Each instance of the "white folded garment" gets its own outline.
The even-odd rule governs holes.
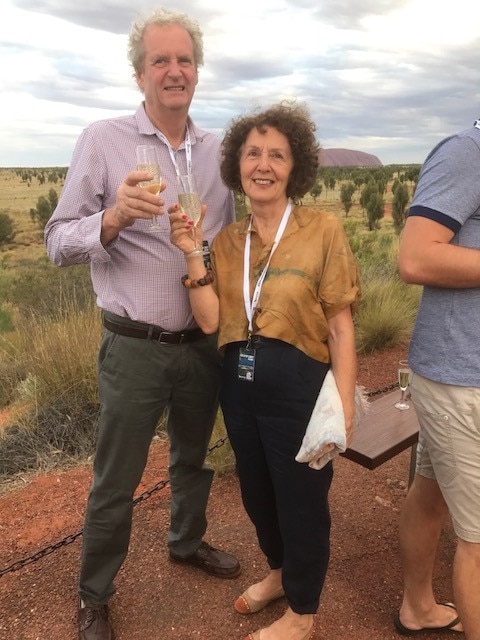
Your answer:
[[[344,414],[341,400],[332,370],[330,369],[325,378],[307,427],[300,450],[294,459],[299,462],[307,462],[311,468],[320,469],[329,461],[346,449],[346,438]],[[355,396],[356,411],[354,421],[354,428],[358,423],[368,405],[363,388],[356,384]],[[334,445],[330,451],[323,452],[328,445]]]

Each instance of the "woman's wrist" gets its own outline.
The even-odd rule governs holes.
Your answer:
[[[194,258],[201,257],[203,260],[203,251],[201,247],[196,247],[194,250],[189,253],[184,253],[185,260],[189,260]]]
[[[188,289],[196,288],[205,286],[214,283],[214,275],[211,270],[207,270],[205,274],[201,277],[197,279],[189,277],[188,273],[187,275],[182,276],[181,281],[183,286]]]

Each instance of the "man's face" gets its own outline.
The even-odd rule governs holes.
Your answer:
[[[188,111],[198,80],[198,75],[194,57],[192,39],[186,30],[178,25],[163,27],[156,25],[150,25],[145,31],[143,40],[145,51],[143,70],[137,74],[137,84],[144,94],[147,110],[154,116],[159,115],[166,110],[174,110]]]

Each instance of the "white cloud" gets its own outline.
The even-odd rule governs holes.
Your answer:
[[[265,106],[285,97],[295,97],[307,103],[318,128],[318,137],[323,146],[352,148],[376,154],[383,163],[422,162],[429,150],[443,136],[470,125],[480,113],[480,87],[478,67],[480,56],[480,13],[472,10],[470,0],[457,0],[451,5],[422,0],[365,0],[361,4],[343,0],[247,0],[232,4],[221,0],[177,0],[175,8],[198,18],[205,36],[205,60],[191,114],[200,125],[221,134],[230,119],[253,106]],[[151,6],[147,0],[136,2],[134,11],[128,0],[82,0],[81,4],[63,0],[5,0],[0,27],[0,38],[2,99],[0,103],[0,166],[68,164],[76,140],[83,127],[93,120],[134,111],[141,97],[132,78],[126,54],[128,30],[138,11]]]

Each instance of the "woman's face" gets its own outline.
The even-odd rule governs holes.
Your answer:
[[[240,174],[242,186],[245,193],[253,203],[257,202],[263,204],[274,203],[278,201],[285,202],[287,185],[293,166],[293,160],[289,143],[286,136],[273,127],[266,127],[264,134],[256,128],[252,129],[248,135],[243,146],[240,157]]]

